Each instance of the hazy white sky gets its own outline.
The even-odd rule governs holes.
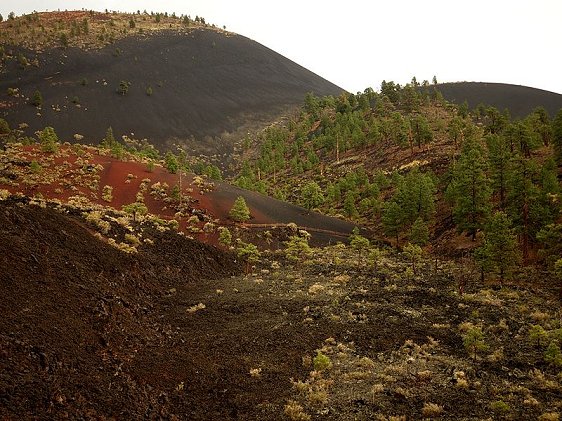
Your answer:
[[[363,91],[367,87],[378,89],[383,78],[405,85],[415,75],[419,83],[436,75],[439,82],[469,81],[502,82],[529,86],[562,93],[562,0],[474,0],[461,2],[453,0],[344,0],[287,0],[271,2],[260,0],[192,0],[159,2],[152,0],[108,0],[104,1],[84,0],[69,1],[55,0],[0,0],[0,12],[5,18],[11,10],[18,15],[34,11],[82,9],[133,11],[163,11],[203,16],[209,22],[246,36],[276,51],[351,92]]]

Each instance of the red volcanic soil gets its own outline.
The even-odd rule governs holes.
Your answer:
[[[294,223],[300,228],[310,232],[314,244],[325,244],[347,239],[354,226],[348,222],[311,212],[303,208],[221,182],[212,181],[189,174],[182,174],[183,214],[178,216],[179,203],[151,193],[153,186],[160,184],[168,197],[174,186],[179,186],[179,175],[170,173],[159,165],[149,171],[146,164],[135,161],[122,161],[100,153],[98,149],[87,147],[80,148],[63,146],[57,155],[44,154],[36,147],[25,147],[17,156],[17,160],[3,173],[13,180],[12,185],[0,184],[0,188],[4,188],[13,193],[20,192],[27,196],[41,195],[46,198],[66,201],[79,194],[87,197],[90,202],[121,210],[123,205],[135,202],[144,182],[146,187],[142,197],[150,213],[165,219],[177,219],[180,224],[180,231],[188,228],[188,220],[194,214],[199,215],[200,222],[196,225],[200,230],[207,221],[222,225],[234,225],[228,214],[238,195],[244,197],[250,209],[251,219],[244,224],[244,228],[261,230],[284,226],[289,223]],[[207,242],[216,243],[216,235],[196,233],[198,239]],[[29,165],[33,160],[38,162],[44,167],[37,175],[31,172]],[[103,197],[104,186],[112,186],[112,199],[108,202]],[[92,189],[92,181],[98,182]],[[76,149],[81,151],[77,156]]]

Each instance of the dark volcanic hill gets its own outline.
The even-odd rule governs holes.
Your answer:
[[[151,143],[164,148],[178,141],[194,138],[190,143],[196,151],[208,154],[228,151],[211,138],[236,131],[239,137],[250,129],[265,126],[293,107],[300,105],[307,91],[318,95],[339,94],[342,89],[273,51],[245,37],[210,28],[196,28],[188,31],[166,30],[129,36],[101,49],[94,50],[53,48],[38,53],[9,47],[5,50],[15,58],[21,50],[30,61],[37,57],[39,66],[23,66],[16,59],[5,60],[0,85],[1,114],[13,127],[25,122],[29,125],[28,134],[49,125],[54,127],[62,139],[69,140],[77,133],[85,136],[84,141],[94,143],[102,139],[108,126],[112,126],[116,136],[133,133],[136,139],[148,138]],[[45,101],[40,112],[26,101],[38,89]],[[131,83],[127,94],[121,95],[116,92],[122,80]],[[18,88],[23,97],[7,96],[7,88]]]
[[[517,118],[526,116],[537,107],[541,106],[545,108],[551,117],[554,117],[557,112],[562,108],[562,95],[552,92],[524,86],[498,83],[470,82],[460,82],[456,83],[450,83],[438,84],[437,87],[446,100],[459,104],[467,101],[469,108],[474,108],[480,103],[493,106],[502,111],[506,108],[510,110],[512,116]]]

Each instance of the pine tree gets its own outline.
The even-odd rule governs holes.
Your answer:
[[[421,149],[422,145],[426,145],[430,143],[433,139],[433,133],[430,128],[427,119],[422,115],[416,115],[411,121],[412,131],[414,140],[417,144],[417,147]]]
[[[562,258],[559,258],[554,264],[554,272],[555,276],[558,281],[560,288],[559,297],[561,297],[562,299]]]
[[[482,148],[478,141],[474,139],[469,139],[465,144],[459,160],[453,170],[453,178],[447,190],[447,195],[453,202],[453,216],[458,228],[461,232],[467,232],[475,242],[477,232],[482,226],[490,211],[490,195],[489,181],[486,175],[487,166]]]
[[[423,252],[422,248],[418,245],[409,243],[404,247],[403,251],[410,260],[412,267],[413,274],[417,274],[417,269],[419,265]]]
[[[0,135],[9,134],[11,131],[9,124],[5,119],[1,118],[0,119]]]
[[[242,222],[247,221],[250,217],[250,211],[243,197],[242,196],[238,196],[233,205],[229,213],[230,218],[238,222]]]
[[[107,130],[104,138],[100,144],[102,147],[110,150],[113,157],[120,159],[123,157],[125,150],[124,146],[115,139],[111,125]]]
[[[426,221],[430,220],[435,212],[435,194],[436,188],[430,173],[422,173],[416,168],[403,177],[398,175],[396,183],[397,185],[392,201],[396,203],[401,210],[401,217],[400,224],[405,226],[413,224],[419,217]]]
[[[457,148],[460,142],[459,142],[462,137],[464,125],[463,119],[458,116],[454,116],[448,123],[448,133]]]
[[[358,264],[361,264],[362,262],[363,251],[367,250],[370,245],[370,241],[366,238],[360,235],[360,230],[355,226],[350,237],[350,245],[352,249],[358,252]]]
[[[168,151],[165,156],[165,166],[169,173],[174,174],[178,173],[179,167],[179,163],[177,157],[173,153]]]
[[[485,240],[483,246],[484,250],[482,254],[485,267],[490,271],[498,273],[501,285],[504,279],[517,264],[520,259],[520,255],[517,242],[517,238],[513,228],[511,227],[512,223],[506,213],[499,211],[494,214],[489,220],[484,230]]]
[[[539,198],[539,191],[538,187],[535,183],[537,176],[538,170],[533,162],[518,154],[512,161],[509,182],[510,188],[508,194],[508,213],[521,239],[523,256],[525,260],[528,258],[531,239],[538,230],[544,225],[541,219],[543,211]]]
[[[127,81],[122,80],[121,82],[120,80],[119,86],[117,89],[117,93],[118,93],[123,96],[127,94],[129,90],[131,83]]]
[[[236,249],[238,257],[245,261],[245,272],[246,274],[250,273],[252,266],[258,262],[260,258],[261,254],[257,246],[251,243],[245,243],[239,240],[238,241],[237,249]]]
[[[512,157],[508,143],[503,135],[489,135],[487,138],[489,162],[490,162],[491,176],[491,185],[495,192],[499,195],[500,205],[500,209],[505,209],[506,203],[506,197],[508,186],[509,168],[509,164]]]
[[[107,149],[111,149],[111,148],[116,141],[113,132],[111,125],[106,131],[106,134],[103,140],[101,141],[100,146],[101,146]]]
[[[416,245],[423,246],[429,241],[429,230],[426,224],[421,217],[418,217],[412,226],[410,232],[409,238],[411,243]]]
[[[312,252],[308,242],[308,237],[306,236],[293,235],[285,242],[286,248],[285,252],[288,259],[294,262],[300,262],[309,257]]]
[[[45,127],[42,131],[38,132],[38,136],[41,146],[41,150],[44,152],[55,152],[58,150],[59,142],[58,136],[56,135],[55,130],[51,127]]]
[[[540,138],[544,146],[549,146],[552,140],[552,127],[548,113],[544,107],[536,107],[533,111],[527,118],[529,126],[532,128],[533,132],[537,134]]]
[[[135,202],[130,204],[122,206],[123,211],[133,216],[133,221],[137,221],[136,220],[137,215],[144,215],[148,212],[148,208],[147,207],[144,203],[139,202]]]
[[[33,95],[31,99],[31,104],[37,107],[38,107],[42,106],[43,102],[43,98],[42,95],[39,90],[36,90]]]
[[[357,217],[358,213],[355,204],[356,196],[355,198],[355,193],[352,191],[348,191],[345,198],[343,206],[345,212],[347,217],[352,219]]]
[[[380,261],[384,254],[384,252],[378,248],[376,247],[375,247],[370,250],[369,256],[369,260],[375,271],[375,272],[378,271],[378,266]]]
[[[558,169],[553,157],[550,157],[544,161],[540,168],[539,181],[538,179],[539,191],[538,201],[534,204],[534,208],[538,211],[536,218],[540,225],[540,228],[555,221],[562,210],[560,200],[560,185],[557,177],[558,173]],[[535,230],[540,229],[537,226]]]
[[[399,236],[401,229],[403,225],[403,211],[401,207],[394,201],[386,202],[383,208],[382,222],[386,235],[390,236],[394,236],[396,239],[397,246],[399,242]]]
[[[225,246],[230,246],[232,242],[232,235],[230,231],[227,227],[220,227],[219,230],[219,243]]]
[[[530,158],[531,152],[541,145],[541,140],[538,134],[533,132],[529,126],[529,125],[519,120],[518,122],[511,124],[507,129],[505,134],[511,146],[512,150],[516,148],[527,158]]]
[[[562,254],[562,224],[556,224],[552,223],[543,227],[536,235],[536,240],[540,243],[541,247],[538,255],[545,259],[546,263],[552,268],[556,261]]]
[[[317,183],[313,181],[310,181],[303,187],[301,195],[302,199],[302,203],[305,208],[309,209],[315,208],[323,203],[325,200],[321,189]]]

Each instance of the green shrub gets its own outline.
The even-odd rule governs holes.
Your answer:
[[[537,347],[540,347],[541,345],[545,345],[547,340],[547,333],[542,326],[538,325],[532,325],[529,331],[529,340],[534,343],[536,343]]]
[[[30,101],[31,105],[38,107],[40,107],[43,103],[43,99],[42,95],[39,90],[36,90],[33,95]]]
[[[36,161],[32,161],[30,165],[30,170],[34,173],[38,173],[40,172],[42,168],[40,164]]]
[[[332,363],[329,357],[319,351],[318,351],[317,355],[314,357],[313,362],[314,369],[317,371],[323,371],[331,367]]]
[[[491,403],[490,404],[490,409],[498,413],[505,413],[510,411],[510,407],[507,403],[502,400],[498,400]]]
[[[471,327],[463,336],[463,344],[465,348],[468,352],[472,354],[473,358],[475,358],[478,351],[484,351],[488,349],[488,347],[485,342],[485,338],[483,333],[480,327]]]
[[[559,346],[555,341],[551,341],[544,354],[544,360],[548,363],[557,367],[562,367],[562,353]]]
[[[232,242],[232,236],[229,229],[226,227],[219,227],[219,243],[225,246],[230,246]]]
[[[243,197],[239,196],[235,201],[229,213],[230,218],[238,222],[242,222],[247,221],[250,217],[250,211]]]
[[[8,123],[5,119],[1,118],[0,119],[0,135],[5,134],[9,134],[11,130]]]
[[[59,141],[58,137],[55,132],[55,130],[51,127],[46,127],[41,131],[37,133],[41,146],[41,150],[44,152],[56,152],[58,149]]]

